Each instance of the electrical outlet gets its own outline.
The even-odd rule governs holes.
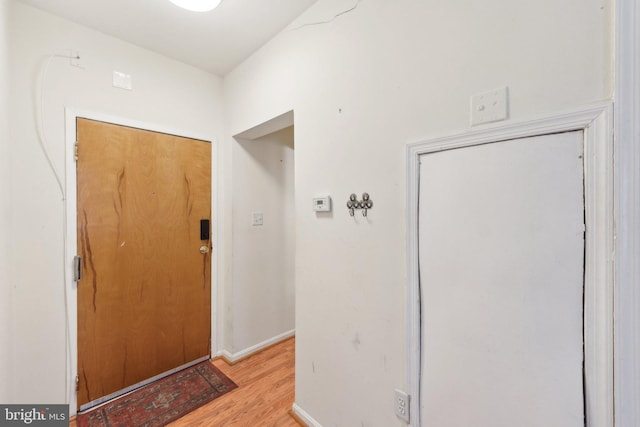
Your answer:
[[[410,399],[409,395],[402,391],[395,388],[394,393],[394,400],[395,412],[398,417],[402,419],[408,423],[410,422],[410,404],[409,406]]]

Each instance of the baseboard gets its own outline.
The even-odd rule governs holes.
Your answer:
[[[255,354],[294,336],[295,334],[295,330],[291,330],[259,343],[248,348],[235,353],[231,353],[225,349],[218,353],[228,364],[234,364]]]
[[[312,417],[295,402],[292,407],[292,411],[295,419],[300,423],[301,420],[304,423],[309,427],[322,427],[322,425]]]
[[[289,409],[287,412],[289,416],[295,420],[297,424],[303,427],[309,427],[309,425],[302,420],[299,416],[294,413],[293,409]]]

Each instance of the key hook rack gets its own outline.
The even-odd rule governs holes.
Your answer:
[[[347,203],[347,207],[349,211],[350,216],[355,216],[355,209],[361,209],[363,216],[367,217],[367,211],[372,208],[373,204],[368,193],[362,193],[362,200],[358,200],[356,194],[354,193],[351,194]]]

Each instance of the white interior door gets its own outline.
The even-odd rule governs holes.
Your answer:
[[[583,365],[584,192],[583,187],[583,134],[579,131],[500,142],[422,155],[420,159],[419,247],[421,301],[421,386],[420,406],[422,427],[584,427]]]

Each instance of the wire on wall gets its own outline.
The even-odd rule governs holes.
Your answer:
[[[46,136],[44,107],[45,101],[45,86],[48,69],[53,59],[59,58],[74,59],[80,59],[76,56],[61,54],[50,54],[44,61],[39,74],[38,85],[35,92],[35,113],[36,129],[40,148],[56,180],[61,197],[62,205],[62,229],[63,235],[62,240],[63,285],[64,297],[66,348],[67,353],[65,378],[66,382],[65,387],[65,395],[67,399],[67,403],[71,403],[75,387],[74,382],[70,375],[73,366],[72,361],[73,357],[71,343],[71,333],[68,298],[67,285],[67,222],[66,189],[61,176],[52,158],[48,149],[48,144]]]
[[[61,194],[62,199],[64,202],[66,194],[62,179],[54,163],[48,150],[48,146],[45,133],[44,112],[44,98],[45,94],[44,89],[44,85],[47,72],[51,62],[55,58],[75,59],[76,57],[70,55],[56,54],[51,54],[45,60],[40,72],[38,86],[36,93],[36,127],[38,135],[38,139],[41,149],[56,180]]]

